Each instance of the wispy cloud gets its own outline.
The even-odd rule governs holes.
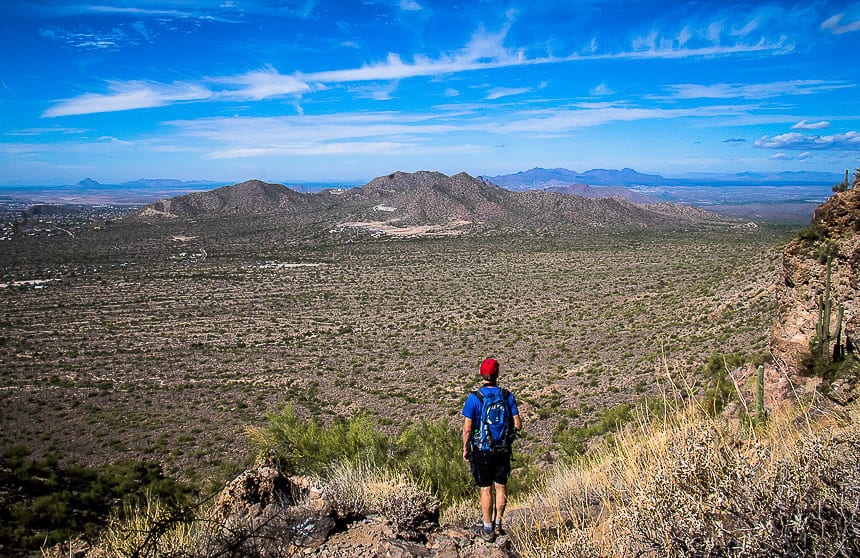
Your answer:
[[[184,18],[193,17],[192,12],[176,10],[177,9],[158,9],[139,7],[111,6],[112,5],[94,5],[90,4],[81,7],[81,11],[88,11],[92,13],[100,13],[130,15],[137,17],[147,16],[154,17]]]
[[[693,110],[670,110],[655,108],[627,107],[598,103],[583,103],[572,107],[520,112],[507,122],[492,125],[490,129],[498,133],[562,134],[572,130],[597,126],[613,122],[625,122],[675,118],[695,115]]]
[[[834,15],[823,22],[820,26],[822,30],[827,30],[837,35],[853,32],[860,30],[860,18],[854,20],[843,24],[842,20],[845,16],[844,12]]]
[[[76,135],[86,133],[87,130],[76,128],[54,127],[41,127],[39,128],[30,128],[18,130],[14,130],[4,133],[8,136],[42,136],[46,134]]]
[[[824,149],[847,150],[860,150],[860,133],[853,131],[844,133],[824,136],[816,135],[806,135],[796,132],[792,132],[775,136],[764,136],[755,142],[755,147],[784,150],[819,150]]]
[[[790,95],[806,95],[847,88],[853,88],[854,84],[838,81],[810,80],[794,80],[769,83],[755,84],[731,83],[719,83],[710,85],[696,84],[678,84],[667,86],[673,93],[672,97],[678,99],[730,99],[734,98],[753,99],[762,99]]]
[[[212,96],[212,92],[200,85],[184,83],[166,84],[134,81],[109,84],[110,93],[104,94],[87,94],[71,99],[59,102],[44,112],[41,116],[50,117],[122,111],[134,109],[158,107],[178,102],[204,100]]]
[[[807,120],[803,120],[798,122],[791,127],[791,129],[808,130],[816,130],[825,129],[830,126],[830,122],[826,121],[812,122],[808,122]]]
[[[518,88],[498,87],[490,90],[484,99],[490,100],[494,100],[505,97],[520,95],[526,93],[531,92],[533,88]]]
[[[260,100],[270,98],[297,95],[311,91],[312,87],[308,82],[297,77],[281,74],[272,67],[268,66],[262,70],[252,71],[235,76],[212,79],[213,83],[226,85],[230,88],[221,91],[221,96],[246,100]]]
[[[392,81],[421,77],[435,77],[474,71],[557,63],[582,63],[609,59],[680,58],[723,56],[744,52],[785,51],[786,45],[768,43],[688,46],[695,33],[684,29],[670,41],[654,35],[635,41],[632,50],[607,54],[593,53],[565,56],[528,56],[525,50],[505,46],[507,35],[516,18],[515,12],[507,12],[505,23],[495,32],[480,26],[463,48],[434,58],[418,55],[406,62],[398,53],[389,53],[384,61],[359,67],[308,73],[283,74],[271,66],[235,75],[210,78],[196,84],[188,83],[181,86],[137,81],[110,84],[108,93],[91,93],[60,101],[44,112],[42,116],[58,116],[150,108],[177,102],[229,99],[243,101],[257,101],[271,98],[297,96],[324,89],[331,84]],[[675,86],[675,95],[680,98],[724,98],[737,97],[760,98],[777,94],[764,87],[759,91],[753,86],[738,84],[720,84],[709,86],[687,84]],[[852,86],[845,83],[805,81],[770,85],[775,89],[791,89],[796,94],[815,92],[827,88]],[[529,92],[527,88],[498,88],[489,92],[488,100]]]
[[[129,39],[128,35],[120,28],[113,28],[99,33],[91,32],[83,33],[85,32],[72,31],[60,28],[44,28],[39,30],[39,34],[41,37],[57,41],[62,43],[73,49],[85,51],[108,50],[115,50],[126,44],[133,44],[137,41],[134,39]]]
[[[693,115],[693,111],[619,107],[606,104],[584,104],[563,109],[516,111],[501,118],[486,118],[495,108],[491,105],[473,105],[471,114],[458,105],[430,113],[397,113],[384,111],[371,113],[348,113],[306,116],[215,118],[175,121],[167,124],[176,130],[169,141],[205,147],[212,158],[250,157],[277,154],[311,154],[378,153],[388,148],[397,154],[407,148],[414,152],[437,149],[442,146],[455,152],[469,143],[462,139],[474,134],[486,135],[527,134],[543,136],[558,134],[611,122],[674,118]]]

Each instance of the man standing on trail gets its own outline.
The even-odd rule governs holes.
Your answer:
[[[499,363],[491,357],[481,363],[480,372],[483,383],[481,388],[470,393],[463,408],[464,424],[462,434],[464,461],[470,462],[470,469],[480,493],[483,527],[477,530],[480,538],[492,543],[498,535],[503,534],[501,524],[506,505],[506,485],[511,469],[511,443],[522,426],[514,395],[507,390],[498,386]]]

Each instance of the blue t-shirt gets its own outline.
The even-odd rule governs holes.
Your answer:
[[[463,416],[472,420],[473,425],[477,426],[480,420],[482,403],[474,393],[470,393],[464,405],[462,413]],[[511,411],[512,416],[518,415],[518,410],[514,395],[508,391],[507,403]],[[485,396],[492,394],[503,388],[496,386],[483,386],[479,391]]]

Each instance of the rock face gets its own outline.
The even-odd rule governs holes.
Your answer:
[[[860,298],[858,294],[860,275],[860,188],[835,194],[814,212],[811,226],[803,231],[800,236],[789,243],[783,254],[782,271],[777,289],[778,314],[771,333],[770,347],[779,364],[791,375],[803,371],[802,359],[809,351],[809,343],[814,336],[819,310],[819,296],[825,293],[827,271],[826,254],[835,252],[831,266],[831,294],[834,309],[831,321],[831,334],[836,334],[836,309],[840,304],[845,308],[841,334],[855,341],[860,340]]]

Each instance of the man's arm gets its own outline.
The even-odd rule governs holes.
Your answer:
[[[520,430],[522,429],[522,421],[519,414],[513,416],[513,421],[515,429],[519,431]]]
[[[462,453],[464,461],[469,461],[469,445],[471,440],[473,427],[473,422],[471,418],[465,418],[463,428],[462,434],[463,448],[463,453]]]

